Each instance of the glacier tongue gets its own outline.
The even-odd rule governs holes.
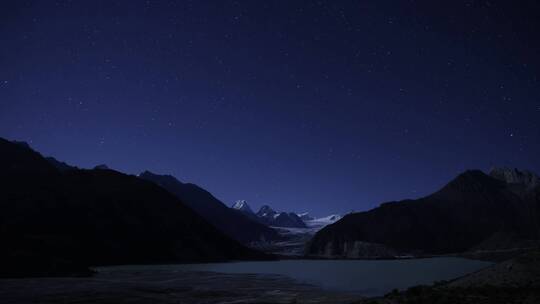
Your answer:
[[[310,220],[302,219],[308,228],[278,227],[272,227],[280,234],[286,238],[286,240],[278,242],[272,244],[271,248],[265,251],[283,255],[300,256],[304,254],[305,245],[316,233],[327,225],[331,224],[341,219],[341,215],[330,215],[325,217],[317,218],[310,217]],[[300,215],[307,215],[307,213],[296,214],[300,217]]]

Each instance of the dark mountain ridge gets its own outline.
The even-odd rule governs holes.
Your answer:
[[[308,246],[307,254],[315,256],[338,257],[371,257],[392,256],[404,254],[443,254],[464,252],[499,234],[512,235],[516,241],[540,240],[540,187],[529,188],[522,183],[510,184],[503,180],[487,175],[481,171],[473,170],[461,174],[437,192],[421,199],[384,203],[377,208],[364,212],[349,214],[339,221],[319,231]]]
[[[3,189],[0,195],[0,238],[3,242],[0,254],[0,276],[22,276],[67,274],[81,271],[88,265],[130,264],[141,263],[203,262],[243,259],[260,259],[268,256],[245,247],[224,235],[170,193],[155,184],[136,177],[105,169],[97,170],[74,170],[60,171],[38,153],[26,147],[0,139],[0,183]]]
[[[210,193],[204,189],[194,184],[186,183],[181,182],[171,175],[159,175],[146,171],[139,175],[140,178],[153,182],[167,190],[178,198],[221,231],[233,238],[245,244],[252,244],[277,240],[282,239],[275,230],[253,220],[243,214],[229,208]]]
[[[68,164],[65,162],[60,161],[53,157],[45,157],[46,160],[58,170],[61,171],[76,170],[80,168],[73,166],[72,166]]]

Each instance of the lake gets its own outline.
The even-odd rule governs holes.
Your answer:
[[[238,262],[198,264],[117,266],[96,268],[98,272],[104,273],[121,270],[153,270],[186,272],[184,271],[211,272],[233,274],[265,274],[282,275],[293,279],[301,283],[306,283],[314,285],[326,290],[353,292],[368,296],[382,295],[394,289],[405,289],[412,286],[423,284],[431,284],[437,281],[453,279],[476,271],[491,265],[493,263],[452,257],[440,257],[438,258],[387,260],[290,260],[255,262]]]

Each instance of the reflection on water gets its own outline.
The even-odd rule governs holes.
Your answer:
[[[98,271],[105,271],[117,269],[153,269],[187,271],[204,271],[226,273],[275,274],[285,275],[301,282],[313,284],[329,290],[351,291],[370,296],[381,295],[394,289],[402,289],[421,284],[430,284],[437,281],[453,279],[491,265],[492,263],[459,258],[446,257],[442,258],[391,260],[292,260],[257,262],[243,262],[196,264],[125,266],[120,266],[99,268]]]

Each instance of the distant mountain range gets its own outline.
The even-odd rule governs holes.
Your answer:
[[[87,265],[153,263],[203,262],[248,259],[265,259],[269,256],[247,248],[223,234],[174,195],[152,182],[104,168],[96,170],[80,170],[50,159],[46,159],[25,145],[0,139],[0,184],[2,188],[0,195],[0,238],[2,242],[0,253],[0,276],[52,275],[84,272]]]
[[[265,204],[255,213],[246,201],[238,201],[230,208],[199,186],[181,182],[172,176],[156,174],[146,171],[137,176],[122,174],[102,164],[91,170],[80,169],[50,157],[44,158],[23,142],[11,142],[0,138],[0,238],[3,243],[0,252],[0,276],[49,275],[84,272],[88,265],[153,263],[204,262],[244,259],[269,259],[268,255],[243,246],[247,245],[270,252],[299,255],[304,253],[311,257],[340,258],[374,258],[408,255],[416,256],[504,250],[540,246],[540,178],[532,172],[506,168],[495,168],[488,174],[475,170],[464,172],[435,193],[420,199],[385,203],[374,209],[364,212],[315,218],[306,213],[279,212]]]
[[[277,212],[268,205],[264,205],[255,213],[245,200],[239,200],[231,206],[231,209],[265,225],[273,227],[283,239],[265,244],[257,248],[263,251],[284,256],[304,256],[306,243],[314,236],[316,232],[328,225],[332,224],[341,219],[341,215],[332,215],[320,218],[314,218],[307,212],[297,214],[292,212]]]
[[[282,238],[274,229],[270,228],[249,216],[235,211],[229,208],[210,193],[197,185],[188,183],[182,183],[174,177],[170,175],[159,175],[146,171],[139,175],[140,178],[153,182],[167,190],[220,230],[229,236],[245,244],[256,245],[254,244],[281,240]]]
[[[309,256],[351,258],[396,256],[401,255],[446,254],[463,252],[473,250],[496,250],[539,245],[540,236],[540,185],[538,176],[530,172],[515,169],[502,168],[492,170],[489,175],[477,170],[464,172],[440,190],[429,196],[419,199],[385,203],[369,211],[346,215],[343,219],[320,230],[310,242],[307,251]]]
[[[241,200],[233,204],[231,208],[265,225],[275,227],[287,227],[304,228],[308,228],[304,222],[296,213],[288,212],[277,212],[273,210],[270,206],[266,205],[262,206],[256,214],[253,211],[245,200]]]

